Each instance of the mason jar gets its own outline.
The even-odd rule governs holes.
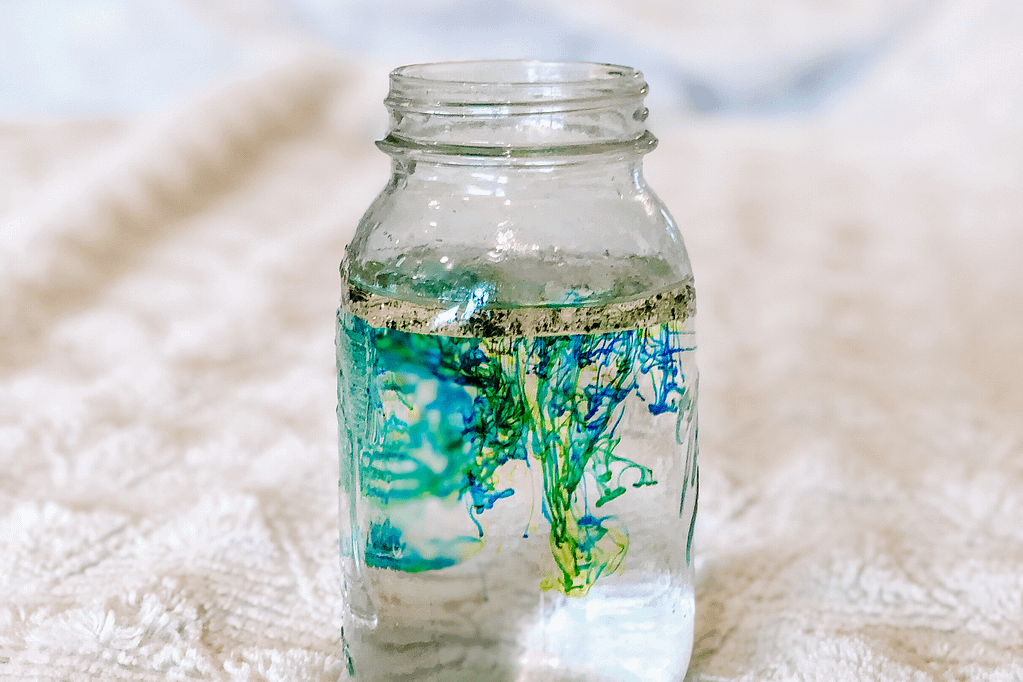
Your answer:
[[[404,66],[390,74],[390,133],[377,145],[393,159],[390,180],[363,217],[343,259],[337,343],[340,450],[340,518],[344,596],[343,652],[350,678],[362,682],[626,680],[677,682],[685,675],[692,649],[694,609],[691,547],[697,504],[697,370],[694,361],[694,289],[690,260],[675,221],[644,179],[641,160],[657,143],[645,127],[647,83],[631,68],[607,64],[487,61]]]

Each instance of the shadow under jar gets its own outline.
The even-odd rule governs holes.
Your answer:
[[[392,178],[364,216],[342,262],[343,292],[337,327],[342,565],[345,591],[344,654],[350,678],[363,682],[611,681],[676,682],[683,678],[691,656],[694,614],[691,546],[698,484],[693,280],[689,258],[676,224],[642,177],[642,156],[657,144],[645,127],[647,83],[631,68],[601,64],[494,61],[413,65],[393,71],[387,100],[392,127],[378,146],[392,157]]]

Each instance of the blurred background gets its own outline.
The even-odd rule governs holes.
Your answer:
[[[834,106],[844,92],[883,66],[895,49],[937,14],[949,11],[949,0],[603,0],[547,2],[536,0],[432,0],[76,0],[6,0],[0,34],[0,112],[4,117],[41,115],[122,116],[157,112],[204,86],[260,66],[299,43],[336,54],[348,60],[391,67],[405,63],[454,59],[527,57],[554,60],[582,60],[641,65],[652,84],[653,109],[711,114],[774,115],[814,112]]]

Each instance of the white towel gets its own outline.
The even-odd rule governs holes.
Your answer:
[[[701,375],[701,505],[697,538],[697,617],[691,681],[834,680],[1023,680],[1023,135],[1019,8],[993,1],[945,4],[825,117],[763,119],[658,117],[661,146],[647,158],[648,179],[673,210],[688,241],[697,279]],[[332,324],[340,286],[336,265],[360,215],[386,180],[388,161],[372,144],[384,121],[385,70],[304,54],[272,70],[189,99],[159,121],[0,124],[0,336],[0,680],[335,680],[342,676]]]

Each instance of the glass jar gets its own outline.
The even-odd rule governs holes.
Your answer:
[[[393,71],[386,103],[391,115],[390,133],[377,145],[392,157],[392,178],[362,219],[342,263],[343,293],[338,319],[341,535],[345,598],[344,649],[350,677],[361,682],[624,680],[678,682],[684,675],[691,655],[694,613],[691,546],[697,499],[697,372],[694,360],[694,288],[689,258],[676,224],[642,177],[641,160],[657,143],[645,127],[645,81],[633,68],[599,64],[491,61],[406,66]]]

